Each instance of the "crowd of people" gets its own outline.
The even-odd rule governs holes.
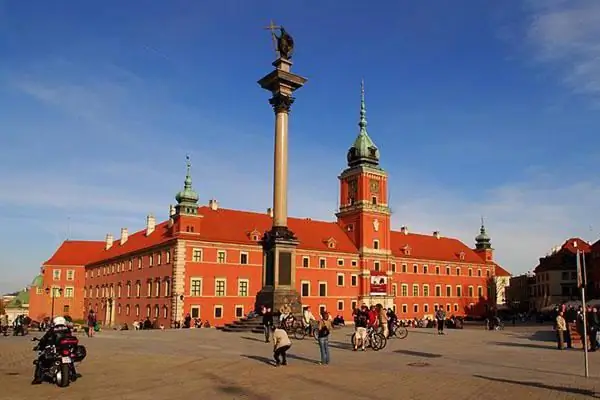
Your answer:
[[[584,332],[587,337],[589,346],[588,350],[592,352],[598,351],[600,339],[600,312],[596,307],[588,306],[585,309],[585,313],[583,307],[576,308],[572,306],[561,305],[554,310],[554,327],[557,339],[557,346],[559,350],[568,349],[573,348],[573,332],[577,332],[580,337],[584,339]],[[584,314],[586,322],[584,325]]]

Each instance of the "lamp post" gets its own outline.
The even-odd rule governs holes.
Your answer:
[[[46,294],[51,296],[51,322],[54,318],[54,314],[55,296],[55,291],[53,290],[57,289],[56,290],[60,296],[61,294],[62,296],[63,290],[62,288],[52,288],[46,287],[45,292]]]

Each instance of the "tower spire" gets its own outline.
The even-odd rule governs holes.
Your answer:
[[[484,218],[485,217],[481,216],[481,224],[479,236],[478,234],[475,239],[476,243],[476,249],[491,249],[491,239],[487,233],[486,230],[484,222]]]
[[[186,214],[197,214],[197,203],[199,199],[197,192],[195,192],[192,186],[191,165],[191,160],[189,155],[186,155],[186,174],[184,182],[184,187],[182,191],[178,192],[175,198],[178,204],[176,207],[176,213],[179,214],[185,213]]]
[[[366,165],[377,166],[379,163],[379,151],[377,147],[369,136],[367,130],[366,106],[365,95],[364,78],[361,82],[361,94],[359,126],[359,133],[352,146],[349,150],[347,155],[348,165],[352,167],[360,165]]]

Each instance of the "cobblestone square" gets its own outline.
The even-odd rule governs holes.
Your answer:
[[[334,331],[331,341],[331,366],[316,365],[319,355],[318,346],[314,340],[293,341],[288,367],[275,368],[271,363],[271,345],[265,344],[261,335],[226,333],[211,329],[123,332],[105,331],[90,339],[81,336],[81,342],[88,347],[88,357],[79,367],[82,378],[64,390],[49,384],[30,386],[33,356],[31,337],[0,337],[0,385],[3,399],[53,399],[60,395],[62,399],[144,399],[149,397],[175,399],[189,399],[193,395],[218,399],[304,399],[325,396],[330,399],[416,399],[435,398],[478,399],[483,396],[488,399],[594,399],[600,372],[599,354],[590,353],[590,379],[583,378],[583,355],[581,350],[557,351],[552,340],[552,332],[548,326],[530,327],[511,327],[499,332],[488,332],[475,328],[449,332],[439,337],[433,329],[412,329],[406,340],[390,340],[387,347],[379,352],[352,352],[349,345],[350,328]]]

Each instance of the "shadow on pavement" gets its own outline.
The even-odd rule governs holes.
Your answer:
[[[250,341],[254,341],[262,343],[266,343],[264,339],[253,338],[253,337],[242,336],[241,339],[249,340]]]
[[[318,363],[318,361],[314,359],[311,359],[293,354],[289,354],[288,352],[287,357],[289,359],[293,359],[303,361],[314,364]]]
[[[242,398],[252,400],[270,400],[272,397],[262,394],[258,393],[249,388],[242,387],[233,383],[229,380],[215,374],[209,373],[202,374],[209,378],[218,383],[216,389],[223,393],[227,395],[232,396],[232,398]],[[255,356],[248,356],[249,359]]]
[[[550,350],[555,349],[558,347],[542,344],[533,344],[525,343],[503,342],[499,342],[495,341],[497,342],[488,342],[486,343],[499,346],[512,347],[532,348],[537,349],[548,349]]]
[[[443,356],[439,354],[438,354],[422,352],[417,351],[403,350],[395,350],[392,352],[411,356],[426,358],[440,358]]]
[[[275,364],[274,360],[271,359],[266,357],[253,355],[248,355],[242,354],[241,357],[245,357],[245,358],[257,361],[259,361],[271,366],[275,365]]]
[[[473,375],[473,377],[495,382],[512,384],[538,388],[543,389],[560,392],[572,394],[578,394],[592,397],[593,398],[600,398],[594,391],[587,389],[574,388],[561,386],[557,386],[549,385],[537,382],[525,381],[519,381],[500,378],[490,377],[478,375]]]
[[[330,341],[329,344],[330,347],[345,350],[351,350],[354,348],[353,347],[351,344],[337,341]]]

